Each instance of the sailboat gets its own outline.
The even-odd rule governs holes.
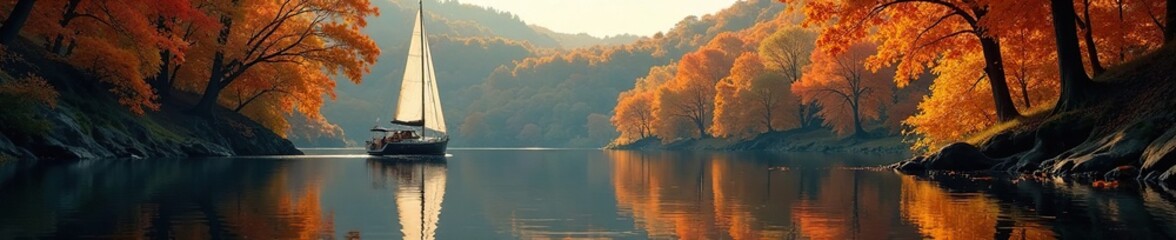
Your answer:
[[[429,45],[424,33],[423,12],[423,0],[416,18],[398,100],[394,114],[391,127],[382,127],[378,124],[371,129],[373,138],[367,141],[367,152],[371,155],[383,156],[388,155],[396,156],[403,155],[444,155],[449,139],[446,129],[443,112],[441,106],[434,68],[431,57]]]

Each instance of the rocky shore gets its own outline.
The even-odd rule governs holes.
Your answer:
[[[1085,108],[1077,111],[1058,113],[1046,113],[1039,116],[1021,118],[1021,124],[1006,129],[979,143],[953,143],[928,156],[919,156],[891,165],[894,169],[908,173],[920,173],[930,171],[994,171],[1068,177],[1109,181],[1137,179],[1141,181],[1172,183],[1176,181],[1176,97],[1176,48],[1167,47],[1145,57],[1110,70],[1096,79],[1098,91],[1092,95],[1093,101]]]
[[[143,115],[135,115],[119,104],[106,85],[94,80],[89,75],[55,59],[46,58],[36,46],[15,46],[13,52],[20,54],[21,61],[5,61],[0,81],[14,81],[16,76],[34,74],[45,79],[60,94],[56,106],[22,104],[8,96],[3,104],[20,104],[21,110],[12,110],[14,106],[9,106],[8,116],[0,120],[0,152],[0,173],[15,166],[26,166],[38,161],[52,161],[119,158],[131,159],[152,158],[171,158],[246,155],[281,155],[302,154],[292,143],[257,123],[237,113],[222,109],[212,117],[197,117],[186,112],[195,98],[191,94],[175,93],[163,102],[160,111],[148,111]],[[43,126],[29,128],[17,126]]]

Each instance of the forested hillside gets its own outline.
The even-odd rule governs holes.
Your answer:
[[[534,25],[529,26],[536,31],[552,38],[559,42],[561,47],[564,49],[572,49],[596,46],[601,45],[605,46],[614,45],[621,45],[635,42],[642,37],[628,34],[623,34],[612,36],[598,37],[583,33],[578,33],[576,34],[556,32],[542,26]]]
[[[554,146],[599,147],[605,144],[617,134],[608,121],[618,93],[631,87],[635,79],[647,73],[650,67],[666,64],[677,60],[685,53],[694,50],[724,32],[744,30],[760,22],[775,21],[785,6],[771,1],[742,1],[713,15],[687,17],[667,32],[630,44],[608,47],[596,47],[556,53],[527,58],[513,65],[495,70],[484,83],[461,93],[476,96],[477,101],[472,102],[463,119],[450,122],[460,127],[457,132],[466,144],[485,146]]]
[[[451,3],[426,3],[426,9],[441,8],[428,13],[427,24],[449,130],[454,137],[452,146],[563,146],[600,147],[616,136],[607,120],[619,92],[630,87],[634,80],[648,72],[650,67],[669,63],[708,42],[720,33],[745,29],[756,23],[775,19],[785,5],[768,1],[744,1],[713,15],[687,17],[667,32],[626,44],[566,50],[555,48],[536,36],[513,26],[527,26],[512,15],[480,7]],[[402,1],[377,2],[383,13],[372,21],[382,23],[366,30],[384,51],[363,85],[340,84],[338,101],[328,104],[323,113],[332,122],[342,127],[353,141],[362,141],[377,119],[385,122],[391,115],[402,71],[415,2]],[[615,43],[606,38],[600,43]]]
[[[452,126],[454,116],[461,114],[461,109],[469,104],[454,104],[473,100],[458,94],[459,90],[478,84],[495,68],[532,55],[538,47],[557,48],[560,44],[551,38],[532,30],[514,15],[492,9],[449,1],[441,2],[425,1],[427,30],[431,44],[444,105]],[[381,10],[381,15],[368,21],[379,23],[364,29],[383,51],[371,73],[365,76],[364,84],[338,84],[338,100],[328,102],[322,113],[335,127],[335,134],[315,135],[303,134],[292,136],[292,141],[302,146],[340,146],[343,142],[326,140],[332,138],[345,138],[352,142],[362,142],[370,128],[377,120],[388,121],[394,108],[404,67],[414,17],[418,8],[418,1],[400,0],[379,0],[371,2]],[[292,132],[314,133],[313,129],[297,129]]]

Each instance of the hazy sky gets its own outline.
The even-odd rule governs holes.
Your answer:
[[[737,0],[458,0],[459,2],[491,7],[500,10],[512,12],[529,24],[544,26],[557,32],[572,33],[587,33],[599,37],[624,33],[640,35],[651,35],[660,31],[666,31],[673,27],[675,23],[690,15],[701,15],[713,13],[731,5]]]

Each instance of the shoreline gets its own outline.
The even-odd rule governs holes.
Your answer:
[[[33,128],[7,127],[0,135],[0,167],[32,165],[29,162],[48,161],[65,161],[108,158],[123,159],[254,155],[295,155],[302,154],[291,142],[259,124],[235,112],[220,108],[210,120],[187,113],[197,97],[190,93],[173,92],[169,98],[158,101],[161,105],[158,111],[148,111],[141,115],[136,115],[118,103],[106,84],[91,80],[91,75],[48,56],[41,48],[28,41],[22,41],[9,49],[9,54],[18,54],[22,60],[2,63],[5,69],[0,73],[1,82],[14,82],[17,76],[33,74],[42,78],[58,92],[56,107],[42,104],[24,104],[28,107],[15,114],[29,117],[1,123],[10,126],[38,126]],[[19,96],[4,96],[11,101],[20,101]]]
[[[706,138],[702,139],[687,139],[668,142],[664,142],[654,137],[649,137],[625,144],[611,144],[603,148],[614,150],[655,150],[678,151],[718,151],[727,152],[750,151],[813,153],[834,153],[867,154],[877,153],[910,155],[909,145],[902,142],[902,136],[874,136],[861,138],[837,136],[831,130],[820,128],[810,128],[808,129],[795,129],[761,134],[751,139]]]

